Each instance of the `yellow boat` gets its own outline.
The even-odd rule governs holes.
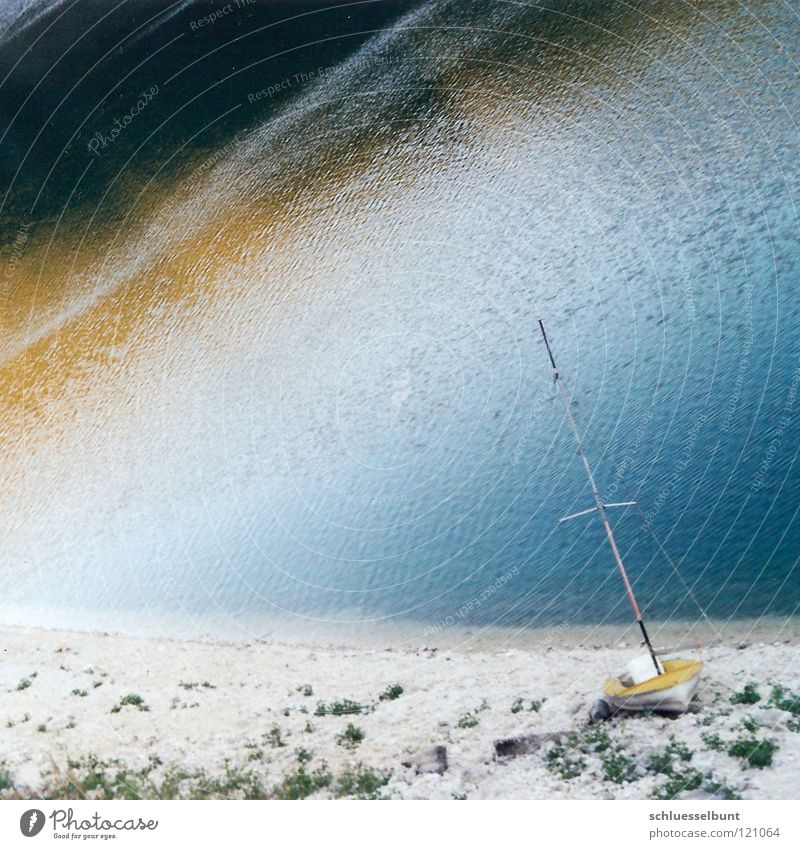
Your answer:
[[[697,689],[702,665],[701,661],[682,659],[660,660],[654,650],[618,548],[606,509],[637,505],[635,501],[609,503],[602,500],[586,455],[572,410],[569,395],[563,384],[541,318],[539,325],[552,369],[554,384],[562,401],[594,499],[594,506],[561,518],[562,522],[596,512],[602,523],[648,654],[632,661],[627,672],[619,676],[607,679],[604,688],[604,705],[596,714],[597,718],[607,717],[610,711],[639,711],[652,710],[671,713],[681,713],[686,711]]]
[[[702,665],[700,661],[684,659],[661,660],[664,672],[637,684],[627,674],[607,679],[604,686],[604,699],[612,709],[639,712],[647,710],[671,713],[682,713],[687,710],[699,683]]]

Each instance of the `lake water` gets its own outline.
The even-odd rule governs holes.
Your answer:
[[[536,318],[544,318],[604,499],[643,505],[612,514],[619,542],[646,618],[692,620],[699,611],[645,529],[661,539],[700,604],[715,618],[794,615],[799,602],[800,331],[798,327],[798,136],[800,21],[787,3],[718,1],[691,8],[679,3],[398,3],[338,54],[276,66],[246,43],[260,11],[225,23],[225,40],[245,34],[235,63],[203,58],[185,72],[192,6],[139,32],[150,48],[183,35],[136,84],[158,84],[160,91],[99,158],[85,145],[135,106],[136,97],[114,97],[88,119],[61,162],[48,150],[27,161],[4,206],[2,363],[1,615],[40,624],[93,624],[93,611],[126,622],[176,617],[197,623],[278,622],[297,637],[317,623],[412,622],[429,630],[456,625],[527,627],[628,620],[627,602],[599,522],[591,515],[558,526],[558,518],[592,504],[538,333]],[[183,113],[174,106],[220,82]],[[69,113],[86,119],[89,92]]]

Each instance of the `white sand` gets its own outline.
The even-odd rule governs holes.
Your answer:
[[[753,632],[758,641],[741,650],[730,644],[685,653],[706,661],[695,711],[676,719],[656,717],[616,718],[602,727],[640,764],[638,780],[620,785],[604,779],[600,757],[589,754],[582,775],[568,781],[547,768],[546,752],[538,752],[504,763],[494,762],[493,740],[515,734],[580,730],[608,671],[621,671],[635,647],[511,649],[507,638],[490,650],[341,649],[260,643],[230,644],[4,627],[0,629],[0,764],[13,776],[16,786],[38,792],[67,761],[92,753],[105,760],[118,759],[137,769],[157,755],[163,763],[222,774],[227,764],[257,770],[268,787],[297,767],[296,749],[313,750],[312,768],[324,759],[335,774],[358,762],[393,773],[384,796],[412,798],[647,798],[664,778],[644,769],[651,755],[664,749],[672,734],[694,752],[690,766],[713,774],[744,798],[798,798],[800,791],[800,733],[786,728],[792,714],[766,706],[772,681],[800,693],[797,635],[783,630],[778,641],[768,642],[766,632]],[[717,734],[726,741],[753,734],[740,728],[747,716],[758,722],[757,738],[771,738],[779,745],[771,767],[747,768],[740,759],[709,748],[700,734]],[[400,765],[409,753],[438,744],[446,744],[450,767],[444,775],[418,775]],[[313,716],[318,701],[327,703],[346,698],[377,706],[367,714],[349,717]],[[730,693],[756,681],[763,700],[755,705],[730,705]],[[351,753],[335,741],[349,721],[365,732],[364,741]],[[141,695],[149,711],[129,705],[114,713],[111,709],[127,694]],[[276,749],[262,738],[277,724],[287,745]],[[404,693],[394,701],[378,701],[379,694],[391,684],[401,684]],[[459,728],[459,720],[471,712],[479,724]],[[538,712],[527,710],[530,701],[546,699]],[[521,696],[525,709],[513,714],[510,706]],[[309,684],[312,697],[297,689]],[[31,685],[18,690],[23,678]]]

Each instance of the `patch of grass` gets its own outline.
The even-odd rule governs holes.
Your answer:
[[[778,749],[777,743],[772,739],[759,740],[754,737],[746,738],[742,737],[731,743],[727,751],[729,756],[744,759],[750,767],[761,769],[772,765],[772,756]]]
[[[79,689],[80,688],[76,688],[72,690],[72,695],[74,695],[80,697],[87,697],[89,693],[85,690]]]
[[[15,786],[11,775],[4,762],[0,766],[0,791],[10,790]]]
[[[337,744],[353,752],[363,741],[365,737],[363,730],[354,726],[352,723],[348,723],[344,731],[340,734],[336,735],[336,740]]]
[[[295,750],[295,756],[298,762],[302,765],[309,763],[313,758],[313,752],[304,748],[300,748]]]
[[[468,729],[477,726],[480,722],[479,718],[472,712],[469,712],[462,715],[457,722],[457,727],[461,729]]]
[[[761,700],[761,696],[756,688],[756,684],[752,682],[745,685],[743,690],[733,694],[730,698],[730,703],[735,704],[754,704]]]
[[[586,767],[586,761],[574,744],[575,737],[573,734],[567,744],[554,746],[548,751],[546,765],[547,769],[565,780],[571,780],[581,775]]]
[[[663,753],[650,756],[649,771],[665,777],[665,781],[654,789],[651,798],[662,800],[673,800],[679,797],[681,793],[688,792],[702,788],[707,792],[729,799],[738,798],[732,789],[718,780],[710,773],[704,773],[689,765],[694,753],[683,743],[672,738]],[[712,748],[716,748],[718,739],[720,746],[725,744],[715,735],[704,735],[704,740],[708,738],[713,740]]]
[[[313,687],[309,684],[304,684],[296,688],[298,693],[299,692],[305,697],[310,697],[314,695]]]
[[[724,751],[726,747],[725,741],[717,734],[702,734],[701,737],[708,749],[719,752]]]
[[[69,717],[69,720],[66,726],[67,729],[72,729],[76,727],[76,723],[74,717]]]
[[[314,715],[319,717],[331,715],[332,716],[354,715],[363,714],[369,712],[370,707],[359,703],[350,699],[343,699],[326,705],[325,703],[319,701]]]
[[[667,774],[667,781],[654,790],[652,794],[652,798],[662,800],[675,800],[681,793],[692,791],[698,789],[702,786],[705,779],[705,775],[693,767],[689,767],[684,769]]]
[[[270,730],[264,736],[265,741],[273,748],[279,748],[286,747],[286,743],[283,739],[281,728],[275,723]]]
[[[42,733],[46,733],[47,729],[46,724],[42,723],[37,726],[37,732]]]
[[[800,718],[800,696],[791,692],[786,688],[781,685],[777,684],[773,686],[769,702],[779,709],[790,713],[795,717]]]
[[[511,713],[515,714],[521,712],[526,709],[525,706],[525,701],[522,697],[518,697],[513,701],[511,708]],[[539,712],[545,699],[535,699],[530,701],[527,710],[530,712]]]
[[[314,733],[316,729],[310,721],[307,721],[305,726],[303,730],[303,732],[308,734],[313,733]]]
[[[18,683],[16,689],[18,691],[23,691],[31,686],[31,681],[27,678],[22,678]]]
[[[139,711],[149,711],[149,706],[146,705],[143,698],[137,694],[128,694],[120,699],[119,706],[120,708],[127,705],[135,706]]]
[[[601,762],[603,769],[603,773],[605,780],[618,784],[630,783],[638,779],[634,764],[631,758],[627,756],[623,749],[615,746],[606,752],[601,758]]]
[[[400,697],[404,693],[404,688],[399,684],[393,684],[388,686],[379,696],[379,701],[393,701]]]
[[[672,773],[675,763],[687,763],[692,760],[693,754],[684,743],[671,738],[663,753],[651,756],[649,765],[649,769],[654,772],[661,773]]]
[[[316,792],[331,786],[333,777],[325,762],[313,772],[308,772],[303,764],[295,772],[285,775],[283,781],[274,787],[273,792],[276,798],[286,800],[304,799]]]
[[[344,772],[336,781],[334,792],[337,797],[346,797],[373,800],[382,798],[380,791],[390,781],[390,774],[363,765],[359,763],[355,768]]]

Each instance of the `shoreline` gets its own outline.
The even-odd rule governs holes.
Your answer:
[[[0,606],[0,628],[107,635],[137,639],[156,639],[217,645],[277,644],[302,648],[329,648],[375,650],[391,647],[399,650],[429,648],[479,652],[512,649],[536,651],[548,648],[632,648],[643,645],[638,626],[631,622],[610,623],[562,622],[531,627],[521,626],[456,624],[440,627],[411,620],[359,620],[335,622],[296,617],[255,616],[227,617],[179,617],[162,614],[101,613],[87,612],[78,619],[64,621],[64,615],[47,610],[17,608],[13,612]],[[754,619],[646,621],[653,644],[661,650],[679,646],[696,649],[715,643],[736,645],[742,642],[800,645],[800,617],[765,616]],[[54,626],[27,625],[31,622],[52,621]]]
[[[618,717],[589,729],[586,716],[608,673],[618,673],[639,650],[635,643],[597,648],[549,645],[526,649],[496,642],[493,648],[334,648],[253,641],[249,643],[206,642],[49,629],[0,626],[3,659],[0,673],[0,795],[82,795],[63,784],[73,779],[90,794],[129,792],[107,788],[122,773],[130,793],[212,797],[351,796],[378,795],[391,798],[648,798],[660,793],[728,794],[743,798],[797,798],[800,767],[800,720],[772,693],[777,684],[786,693],[800,693],[797,643],[749,640],[702,648],[693,653],[706,664],[693,711],[679,717]],[[506,762],[495,759],[494,741],[520,735],[537,736],[537,750]],[[770,766],[755,767],[744,757],[728,753],[741,740],[775,741]],[[446,748],[447,768],[440,774],[402,765],[438,745]],[[759,692],[757,703],[730,703],[751,681]],[[691,754],[664,772],[674,742]],[[683,775],[685,787],[670,780]],[[622,763],[622,779],[612,772]]]

